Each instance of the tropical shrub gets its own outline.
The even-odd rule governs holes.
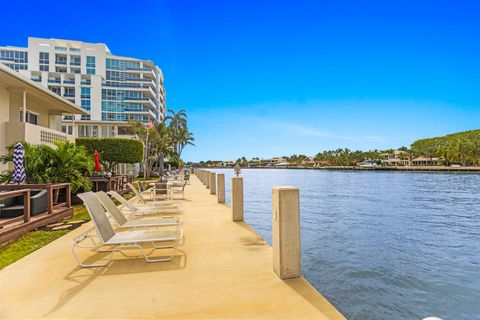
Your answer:
[[[27,183],[71,183],[73,193],[79,189],[87,191],[91,190],[92,183],[88,177],[93,171],[93,162],[92,157],[88,155],[84,147],[76,145],[70,142],[55,142],[56,148],[53,148],[47,145],[34,145],[22,142],[25,149],[24,165],[27,179]],[[0,157],[0,162],[5,164],[13,160],[13,149],[14,143],[8,147],[8,153]],[[12,175],[12,170],[5,170],[0,176],[0,183],[8,182]]]
[[[119,163],[128,163],[132,164],[142,162],[143,158],[143,144],[139,141],[122,138],[76,138],[76,144],[80,146],[84,146],[89,154],[93,157],[94,151],[97,150],[100,155],[100,161],[108,171],[114,167]]]

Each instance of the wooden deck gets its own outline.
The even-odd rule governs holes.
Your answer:
[[[4,193],[0,193],[0,200],[12,197],[24,196],[24,214],[17,217],[0,219],[0,245],[5,244],[17,238],[27,232],[47,225],[56,222],[73,215],[73,208],[71,204],[70,184],[31,184],[27,185],[1,185],[0,190],[8,191]],[[33,216],[30,215],[30,189],[46,189],[48,193],[48,206],[47,211]],[[65,198],[63,202],[55,203],[54,195],[54,191],[65,189]]]

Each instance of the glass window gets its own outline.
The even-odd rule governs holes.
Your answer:
[[[84,99],[90,99],[91,97],[91,90],[90,88],[82,87],[81,90],[81,98]]]
[[[39,115],[35,113],[33,113],[29,111],[27,111],[26,116],[26,122],[36,125],[38,125],[39,119]],[[23,110],[21,110],[20,113],[20,122],[23,122]]]
[[[87,60],[86,67],[89,68],[95,68],[95,57],[93,56],[87,56]]]
[[[89,68],[87,68],[87,74],[89,74],[94,75],[95,73],[95,69]]]
[[[90,111],[91,109],[91,104],[90,100],[84,99],[82,99],[81,102],[81,107],[85,110]]]
[[[39,55],[39,63],[42,64],[49,64],[49,53],[47,52],[40,52]]]

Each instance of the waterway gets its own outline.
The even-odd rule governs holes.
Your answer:
[[[439,173],[333,171],[277,169],[245,169],[241,171],[244,178],[245,220],[263,237],[271,244],[271,188],[277,185],[292,185],[300,188],[301,215],[302,264],[304,276],[349,319],[421,319],[428,316],[436,316],[445,319],[480,319],[480,174]],[[233,174],[233,169],[219,169],[213,171],[226,173],[226,199],[230,203],[230,178]]]

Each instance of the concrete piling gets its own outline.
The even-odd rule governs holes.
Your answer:
[[[244,221],[243,193],[243,177],[232,177],[231,182],[231,190],[232,212],[232,221]]]
[[[217,173],[217,202],[220,203],[225,203],[225,174],[223,174],[219,173],[218,175]]]
[[[286,186],[280,186],[272,188],[272,236],[273,258],[273,270],[280,279],[287,279],[301,277],[301,262],[300,239],[300,216],[299,189],[294,187]]]
[[[211,172],[210,171],[208,179],[209,177],[210,194],[216,194],[216,174],[213,172]]]

